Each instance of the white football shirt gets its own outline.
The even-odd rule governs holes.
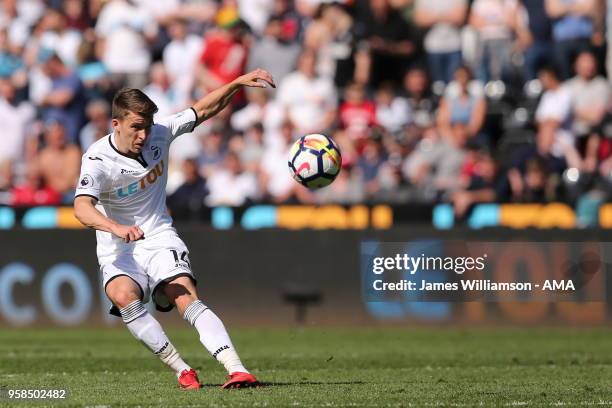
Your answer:
[[[166,206],[166,186],[168,175],[168,160],[170,143],[181,134],[192,132],[196,124],[197,118],[194,108],[191,108],[161,120],[154,124],[139,157],[134,159],[118,151],[114,133],[106,136],[91,145],[82,158],[81,171],[75,196],[91,196],[98,200],[96,207],[101,213],[119,224],[131,226],[136,225],[142,229],[147,241],[164,232],[176,233]],[[128,243],[108,232],[96,231],[98,261],[102,261],[132,249],[144,241]]]

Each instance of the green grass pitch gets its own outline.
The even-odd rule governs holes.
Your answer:
[[[70,390],[66,401],[11,401],[4,397],[0,401],[2,407],[56,406],[63,407],[286,407],[342,406],[439,407],[505,406],[512,407],[567,406],[612,406],[612,329],[414,329],[408,327],[404,329],[234,329],[232,335],[243,360],[267,386],[255,389],[225,391],[218,388],[224,378],[224,370],[205,352],[193,330],[168,328],[167,332],[187,362],[197,369],[204,386],[200,391],[185,392],[178,390],[174,376],[124,329],[0,330],[0,387],[16,389],[61,388]]]

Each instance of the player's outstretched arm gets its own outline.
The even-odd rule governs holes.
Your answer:
[[[95,198],[88,196],[77,196],[74,202],[74,209],[75,217],[85,226],[99,230],[112,233],[127,242],[136,241],[140,239],[144,239],[144,232],[137,226],[127,226],[118,224],[105,216],[95,208],[96,201]]]
[[[262,69],[257,69],[253,71],[237,78],[233,81],[211,92],[195,103],[193,107],[198,117],[197,125],[214,116],[222,110],[228,105],[232,98],[239,90],[242,86],[266,88],[266,83],[275,88],[276,86],[270,73]]]

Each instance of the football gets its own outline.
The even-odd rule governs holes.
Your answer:
[[[332,139],[327,136],[320,134],[309,134],[302,137],[295,142],[291,148],[289,153],[288,164],[291,175],[296,181],[310,189],[316,189],[324,187],[332,183],[340,172],[342,160],[340,150]]]

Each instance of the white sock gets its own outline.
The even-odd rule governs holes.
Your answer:
[[[141,341],[145,345],[178,375],[184,370],[189,370],[190,366],[183,361],[179,354],[166,335],[158,321],[145,309],[141,301],[136,300],[120,310],[123,320],[134,337]]]
[[[224,365],[229,374],[236,372],[248,372],[241,362],[239,357],[221,320],[207,307],[200,300],[196,300],[188,306],[184,313],[184,319],[188,321],[198,331],[201,342],[214,358]]]

